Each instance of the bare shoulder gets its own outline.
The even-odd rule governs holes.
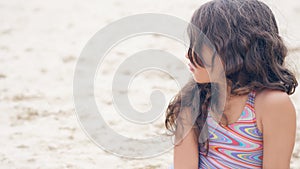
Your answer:
[[[281,91],[275,90],[271,90],[267,89],[262,91],[258,93],[255,102],[255,106],[256,110],[258,113],[262,122],[268,120],[278,120],[282,118],[291,118],[289,119],[295,118],[296,114],[296,112],[293,104],[292,101],[287,93]]]
[[[263,134],[263,168],[289,168],[290,161],[295,142],[296,130],[296,112],[293,104],[288,94],[284,92],[273,90],[263,90],[265,91],[258,92],[256,96],[255,103],[256,112],[260,115],[261,119],[262,128]]]
[[[269,107],[287,107],[292,106],[293,108],[293,104],[288,94],[282,91],[274,90],[266,89],[268,90],[264,90],[258,93],[256,97],[256,104],[266,108]]]

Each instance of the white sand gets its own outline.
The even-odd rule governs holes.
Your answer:
[[[193,12],[204,1],[182,1],[178,0],[170,1],[149,0],[127,1],[116,0],[112,1],[100,1],[92,0],[86,1],[58,0],[46,1],[32,0],[26,1],[11,0],[0,2],[0,130],[0,143],[1,147],[0,156],[0,168],[40,168],[53,169],[70,168],[137,169],[146,168],[150,169],[159,168],[166,168],[172,161],[172,151],[153,158],[141,160],[133,160],[117,157],[102,150],[89,140],[80,127],[75,114],[72,96],[72,84],[75,65],[80,52],[86,43],[96,32],[109,23],[122,17],[140,13],[151,12],[165,13],[189,20]],[[104,63],[107,63],[96,77],[96,97],[99,101],[98,105],[103,106],[107,113],[103,115],[113,129],[129,137],[152,136],[163,129],[163,118],[157,121],[155,125],[148,125],[138,128],[118,116],[111,107],[110,92],[110,86],[113,72],[123,58],[142,48],[153,48],[166,49],[184,60],[184,48],[168,39],[148,36],[144,38],[132,40],[113,49]],[[294,52],[290,53],[289,62],[296,72],[300,53],[300,20],[300,1],[290,0],[282,1],[268,1],[274,9],[278,17],[282,33],[289,46]],[[148,100],[149,94],[148,89],[157,88],[165,91],[167,98],[171,97],[177,90],[176,86],[172,81],[159,78],[163,75],[153,72],[137,78],[132,87],[132,102],[137,104],[136,109],[149,109]],[[295,147],[291,164],[292,168],[300,168],[300,123],[298,118],[297,142]],[[299,111],[300,97],[298,92],[292,98]]]

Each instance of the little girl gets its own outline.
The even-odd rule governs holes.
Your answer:
[[[175,135],[174,160],[173,169],[222,168],[247,168],[288,169],[295,141],[296,125],[296,111],[288,95],[293,94],[298,84],[293,74],[284,65],[284,60],[287,54],[287,49],[282,39],[279,35],[277,23],[271,10],[266,4],[256,0],[213,0],[201,6],[193,15],[188,30],[190,42],[190,46],[186,56],[190,61],[189,66],[194,78],[187,84],[182,89],[170,103],[167,110],[165,124],[167,129]],[[226,90],[222,90],[218,81],[212,81],[209,71],[223,70],[226,80]],[[222,66],[214,64],[217,58],[221,60]],[[192,29],[193,26],[202,31],[202,35]],[[224,106],[220,103],[225,92]],[[203,40],[204,35],[209,42]]]

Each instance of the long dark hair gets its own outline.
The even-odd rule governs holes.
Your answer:
[[[199,28],[211,43],[224,65],[224,71],[226,78],[227,85],[230,90],[229,95],[243,95],[248,93],[253,90],[259,91],[265,89],[272,89],[285,92],[290,95],[293,94],[298,84],[294,75],[284,65],[284,61],[287,54],[287,48],[279,34],[278,27],[274,15],[268,6],[262,2],[255,0],[213,0],[203,5],[195,11],[189,24]],[[174,134],[178,134],[182,121],[181,114],[183,114],[183,110],[188,109],[192,117],[196,117],[196,120],[192,127],[199,139],[199,150],[208,152],[209,141],[207,136],[208,134],[207,126],[205,124],[209,107],[213,106],[219,102],[211,102],[212,94],[212,85],[217,88],[217,84],[211,83],[200,84],[192,80],[186,84],[170,103],[166,111],[166,115],[165,124],[166,128]],[[192,64],[204,67],[203,58],[196,49],[201,49],[202,42],[199,42],[199,34],[189,26],[188,31],[190,42],[190,48],[188,52],[188,56]],[[200,133],[204,133],[203,137],[199,137]],[[211,61],[214,62],[214,56]]]

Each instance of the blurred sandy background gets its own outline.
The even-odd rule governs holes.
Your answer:
[[[155,169],[166,168],[172,161],[172,150],[157,157],[141,160],[133,160],[117,157],[102,150],[89,140],[81,129],[76,117],[73,103],[72,86],[75,65],[80,52],[88,40],[99,30],[108,24],[122,17],[145,12],[163,13],[189,20],[194,10],[200,6],[204,1],[180,0],[167,1],[157,0],[141,0],[131,1],[113,0],[109,1],[99,0],[54,0],[50,1],[30,0],[11,0],[7,1],[1,0],[0,5],[0,146],[0,166],[5,169],[12,168],[24,169],[39,168],[59,169],[68,168],[84,168],[91,169],[95,168],[112,169],[118,168],[127,169]],[[184,47],[170,39],[156,36],[145,36],[126,41],[112,50],[104,61],[104,66],[100,68],[95,83],[97,87],[95,93],[99,105],[106,110],[104,116],[110,126],[120,133],[132,137],[148,137],[163,130],[163,116],[155,124],[142,126],[139,128],[120,117],[113,110],[110,95],[110,86],[114,71],[121,62],[133,53],[142,49],[152,48],[166,50],[184,60]],[[281,29],[281,33],[290,49],[288,64],[299,75],[300,37],[300,0],[270,1],[267,2],[275,12]],[[148,99],[151,89],[159,89],[164,91],[168,100],[179,90],[167,75],[151,71],[136,78],[132,86],[131,99],[137,109],[145,109],[149,108]],[[298,117],[297,141],[292,158],[291,167],[295,169],[300,167],[300,122]],[[300,107],[300,95],[298,91],[292,98],[299,113]]]

